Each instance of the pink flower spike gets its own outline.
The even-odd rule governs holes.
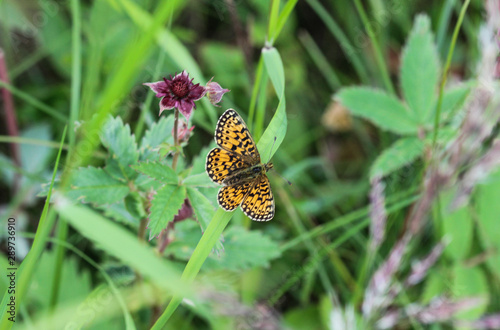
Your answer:
[[[214,77],[212,77],[205,87],[206,89],[207,96],[212,105],[220,107],[218,104],[221,100],[224,94],[230,91],[229,89],[224,89],[216,82],[212,82],[213,78]]]
[[[188,73],[185,70],[173,77],[171,75],[169,79],[163,78],[163,81],[142,84],[151,88],[156,93],[156,97],[161,98],[160,103],[160,109],[159,116],[163,111],[177,108],[189,121],[189,118],[195,105],[194,101],[201,99],[205,95],[206,91],[205,87],[201,86],[198,84],[193,84],[192,79],[190,81]]]

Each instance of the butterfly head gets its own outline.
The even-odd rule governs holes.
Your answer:
[[[268,164],[264,164],[264,166],[265,172],[266,172],[273,168],[273,164],[270,162],[266,163]]]

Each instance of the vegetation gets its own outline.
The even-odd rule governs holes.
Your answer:
[[[259,329],[500,328],[500,143],[498,139],[500,114],[499,51],[500,6],[494,1],[376,1],[259,0],[181,1],[122,0],[106,1],[24,1],[0,0],[1,16],[0,88],[4,119],[0,152],[2,235],[0,261],[8,276],[2,276],[1,328],[64,329],[68,328],[115,329]],[[218,185],[211,181],[205,168],[219,116],[230,107],[243,117],[258,147],[263,164],[271,160],[275,167],[269,173],[276,209],[272,222],[251,221],[240,209],[227,213],[217,204]]]

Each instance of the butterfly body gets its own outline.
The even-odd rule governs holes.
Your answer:
[[[223,185],[232,185],[241,183],[247,181],[253,181],[259,176],[264,174],[274,166],[271,162],[266,164],[258,164],[251,167],[242,169],[231,175],[228,175],[223,181]]]
[[[253,220],[260,221],[267,221],[272,219],[275,211],[273,198],[266,172],[273,167],[272,163],[262,163],[255,143],[246,125],[237,112],[232,109],[227,109],[218,121],[215,133],[215,141],[219,147],[212,149],[207,156],[206,170],[211,180],[224,186],[218,192],[218,203],[224,210],[231,211],[240,206],[245,214]]]

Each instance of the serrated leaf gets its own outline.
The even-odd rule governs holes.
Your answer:
[[[100,206],[99,209],[101,209],[106,217],[110,217],[116,221],[127,225],[132,226],[137,228],[139,224],[140,219],[137,218],[130,214],[125,205],[124,199],[120,201],[109,205]]]
[[[413,116],[419,124],[424,124],[431,110],[436,98],[436,92],[439,76],[439,62],[437,50],[433,40],[433,35],[430,29],[430,21],[428,17],[424,15],[419,15],[415,18],[415,22],[412,31],[404,49],[403,53],[401,69],[401,85],[404,97],[409,107],[413,112]]]
[[[216,209],[208,199],[200,192],[198,190],[191,187],[187,187],[187,195],[190,201],[197,219],[201,226],[203,232],[205,231],[208,225],[214,214]]]
[[[211,255],[202,266],[206,269],[218,269],[243,270],[258,267],[267,267],[272,259],[278,258],[280,255],[278,244],[258,231],[248,231],[243,228],[232,226],[224,235],[225,239],[224,243],[225,253],[219,257]]]
[[[500,194],[500,171],[496,171],[488,176],[487,183],[479,185],[477,202],[478,222],[479,231],[478,232],[481,238],[481,243],[486,251],[496,251],[486,260],[486,264],[500,277],[500,249],[500,235],[499,224],[500,204],[498,201]]]
[[[417,124],[407,108],[396,98],[378,90],[364,87],[355,87],[351,88],[344,88],[336,95],[336,99],[347,108],[355,115],[362,117],[370,121],[374,124],[385,130],[400,134],[416,134],[418,130]]]
[[[134,178],[137,174],[129,166],[138,162],[139,155],[134,137],[131,133],[129,125],[124,125],[120,117],[114,118],[110,117],[103,127],[103,131],[101,134],[101,140],[104,146],[109,149],[113,161],[109,163],[110,169],[113,173],[121,173],[125,179]]]
[[[151,191],[151,190],[155,191],[159,189],[164,183],[161,182],[143,174],[139,174],[137,178],[134,181],[135,185],[140,188],[141,191]]]
[[[72,257],[67,257],[62,264],[62,268],[58,298],[59,303],[73,305],[76,313],[76,307],[75,303],[80,301],[86,297],[91,291],[91,277],[89,272],[84,268],[79,267],[76,259]],[[34,274],[29,290],[30,294],[40,306],[48,307],[52,291],[52,279],[56,261],[56,255],[55,251],[46,251],[37,262],[37,268]]]
[[[444,234],[451,239],[449,244],[445,248],[444,253],[449,257],[456,261],[462,261],[467,257],[472,245],[473,231],[473,220],[469,210],[466,206],[456,210],[449,212],[449,205],[454,196],[455,191],[446,191],[441,196],[441,202],[442,206],[441,208],[442,226]]]
[[[376,176],[384,176],[412,162],[423,153],[424,147],[424,142],[416,137],[409,137],[407,138],[402,138],[398,140],[381,154],[374,162],[370,170],[370,178],[374,178]]]
[[[141,162],[137,165],[131,165],[131,168],[149,177],[164,183],[173,184],[177,184],[178,182],[177,174],[175,172],[170,166],[161,163],[159,162],[149,161],[147,162]]]
[[[89,167],[87,168],[81,168],[73,172],[70,183],[71,183],[71,189],[67,191],[68,196],[77,199],[82,199],[86,202],[101,205],[114,203],[124,199],[130,190],[126,184],[113,178],[102,169],[93,167]]]
[[[158,236],[162,230],[166,228],[167,224],[171,221],[178,212],[182,205],[186,196],[186,190],[184,186],[166,184],[166,185],[158,190],[151,203],[152,204],[150,210],[148,227],[150,231],[149,239]]]
[[[158,122],[152,124],[151,128],[146,131],[141,141],[140,148],[141,153],[140,158],[142,160],[158,160],[159,154],[156,148],[158,148],[160,144],[164,143],[168,143],[173,144],[173,139],[172,132],[174,125],[174,119],[172,114],[168,116],[161,116]]]

